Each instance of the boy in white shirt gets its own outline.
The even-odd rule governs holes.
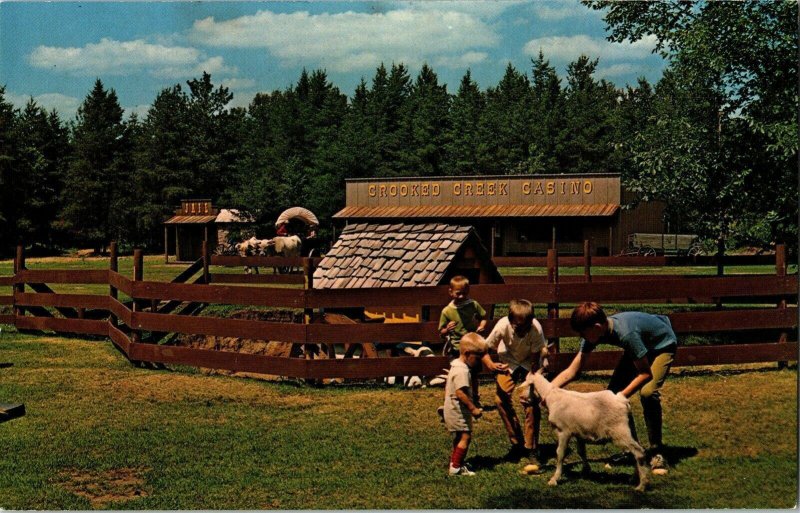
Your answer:
[[[480,367],[482,357],[486,354],[487,348],[485,340],[479,335],[475,333],[468,333],[461,338],[459,346],[459,357],[451,362],[445,386],[445,398],[443,408],[443,415],[445,426],[449,432],[453,434],[453,446],[450,458],[449,476],[471,476],[475,474],[464,463],[471,440],[472,434],[472,417],[481,418],[482,410],[474,404],[471,386],[472,382],[471,373]]]
[[[533,306],[528,300],[516,299],[509,302],[509,315],[499,320],[486,340],[489,347],[497,351],[500,362],[495,364],[487,353],[482,360],[484,368],[496,372],[496,391],[495,400],[499,413],[512,445],[508,455],[511,460],[527,456],[531,464],[541,467],[538,451],[538,442],[541,411],[539,404],[532,395],[532,387],[526,387],[520,391],[520,400],[525,417],[524,433],[513,406],[513,395],[517,384],[524,382],[528,372],[537,370],[540,363],[546,367],[547,346],[540,323],[535,319]]]

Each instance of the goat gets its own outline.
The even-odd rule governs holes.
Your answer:
[[[621,394],[615,394],[608,390],[584,393],[554,387],[543,375],[543,370],[539,368],[537,372],[528,374],[525,384],[533,386],[537,394],[545,401],[548,412],[548,419],[558,438],[556,469],[548,484],[552,486],[556,486],[562,474],[563,461],[569,442],[574,435],[577,439],[578,453],[583,463],[583,472],[588,473],[590,469],[586,454],[585,442],[600,443],[609,441],[634,455],[639,479],[636,491],[644,491],[649,481],[649,470],[643,448],[633,437],[628,422],[630,411],[630,401]]]

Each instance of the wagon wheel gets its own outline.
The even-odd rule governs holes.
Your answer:
[[[655,248],[648,246],[642,246],[639,251],[641,256],[656,256],[657,254]]]
[[[703,247],[699,244],[694,244],[689,248],[687,253],[689,257],[692,257],[700,255],[704,253]]]

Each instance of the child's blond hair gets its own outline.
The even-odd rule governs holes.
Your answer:
[[[468,278],[462,275],[457,275],[452,277],[450,281],[450,288],[470,287],[470,283]]]
[[[488,345],[485,339],[477,333],[470,332],[466,334],[461,338],[459,346],[460,354],[465,354],[466,352],[479,353],[486,353],[488,350]]]
[[[532,321],[534,317],[534,309],[532,304],[530,301],[523,299],[512,299],[509,303],[509,316],[526,321]]]

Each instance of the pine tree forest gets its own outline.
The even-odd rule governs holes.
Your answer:
[[[796,41],[785,49],[772,45],[769,69],[764,69],[758,41],[703,41],[701,31],[684,43],[668,28],[634,11],[654,3],[596,3],[595,8],[610,8],[612,37],[636,37],[644,33],[658,33],[669,65],[657,84],[641,79],[622,88],[596,76],[599,60],[583,55],[568,65],[562,76],[541,53],[523,70],[509,64],[496,83],[481,89],[467,69],[458,84],[443,84],[432,67],[424,64],[415,75],[402,62],[379,66],[371,78],[363,78],[349,97],[330,81],[325,70],[304,71],[290,88],[257,94],[246,108],[230,108],[233,94],[207,74],[159,91],[144,117],[126,116],[114,91],[98,79],[71,121],[30,101],[23,109],[13,107],[0,86],[0,252],[7,257],[20,239],[35,253],[53,253],[76,247],[104,248],[110,240],[156,252],[163,251],[163,225],[183,198],[209,198],[220,207],[245,209],[256,216],[258,237],[274,236],[274,220],[286,207],[303,206],[318,214],[322,238],[332,236],[332,215],[344,206],[345,178],[620,172],[624,185],[644,199],[665,199],[672,214],[681,214],[683,231],[713,240],[723,236],[728,244],[765,246],[778,241],[797,246],[797,92]],[[717,59],[707,62],[692,46],[717,45]],[[751,16],[771,16],[768,5]]]

